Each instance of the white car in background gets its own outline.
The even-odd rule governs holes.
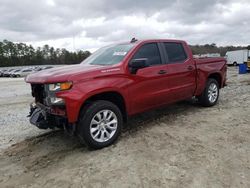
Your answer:
[[[20,69],[16,69],[14,70],[13,70],[8,73],[9,75],[9,77],[15,77],[15,73],[20,71]]]
[[[10,77],[10,73],[15,69],[11,68],[13,69],[8,69],[3,73],[3,77]]]
[[[23,69],[14,73],[13,76],[14,77],[25,77],[30,74],[36,72],[34,69],[28,68],[30,69]]]

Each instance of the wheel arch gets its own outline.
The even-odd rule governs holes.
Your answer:
[[[104,100],[109,101],[115,104],[119,108],[121,112],[123,117],[123,121],[126,122],[128,118],[127,115],[127,108],[125,99],[122,94],[116,91],[105,91],[98,93],[90,96],[85,100],[81,106],[80,111],[85,107],[87,106],[85,105],[91,104],[91,102],[99,100]],[[80,113],[79,114],[80,116]]]
[[[222,88],[222,77],[220,73],[216,72],[217,73],[212,73],[208,76],[207,80],[211,78],[215,79],[218,83],[219,84],[219,88]]]
[[[237,66],[238,64],[237,60],[236,62],[235,60],[233,63],[234,66]]]

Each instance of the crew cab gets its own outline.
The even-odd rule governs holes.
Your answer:
[[[124,123],[132,115],[190,98],[197,97],[201,105],[208,107],[215,105],[219,97],[219,90],[226,85],[226,60],[223,58],[212,58],[194,59],[190,48],[185,41],[177,40],[145,40],[139,41],[134,39],[126,43],[116,44],[104,47],[98,50],[80,64],[49,69],[28,75],[25,80],[31,84],[32,96],[36,99],[30,106],[30,122],[39,128],[43,129],[59,127],[64,129],[76,135],[90,147],[97,149],[105,147],[113,143],[119,136]]]

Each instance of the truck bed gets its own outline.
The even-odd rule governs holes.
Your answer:
[[[226,84],[226,69],[227,71],[226,59],[224,58],[217,58],[211,57],[213,58],[195,58],[194,60],[196,65],[197,71],[197,86],[196,93],[197,95],[201,94],[204,89],[207,78],[210,75],[216,75],[223,79],[218,83],[220,84],[220,88],[223,88]]]
[[[210,57],[206,58],[194,58],[194,59],[196,62],[196,64],[204,64],[215,63],[216,61],[216,63],[220,62],[224,62],[227,60],[225,58],[219,57]]]

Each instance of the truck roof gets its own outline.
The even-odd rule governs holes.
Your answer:
[[[181,43],[185,43],[187,42],[183,40],[171,39],[148,39],[138,40],[133,38],[130,42],[124,42],[120,44],[136,43],[135,44],[143,43],[158,42],[176,42]]]

